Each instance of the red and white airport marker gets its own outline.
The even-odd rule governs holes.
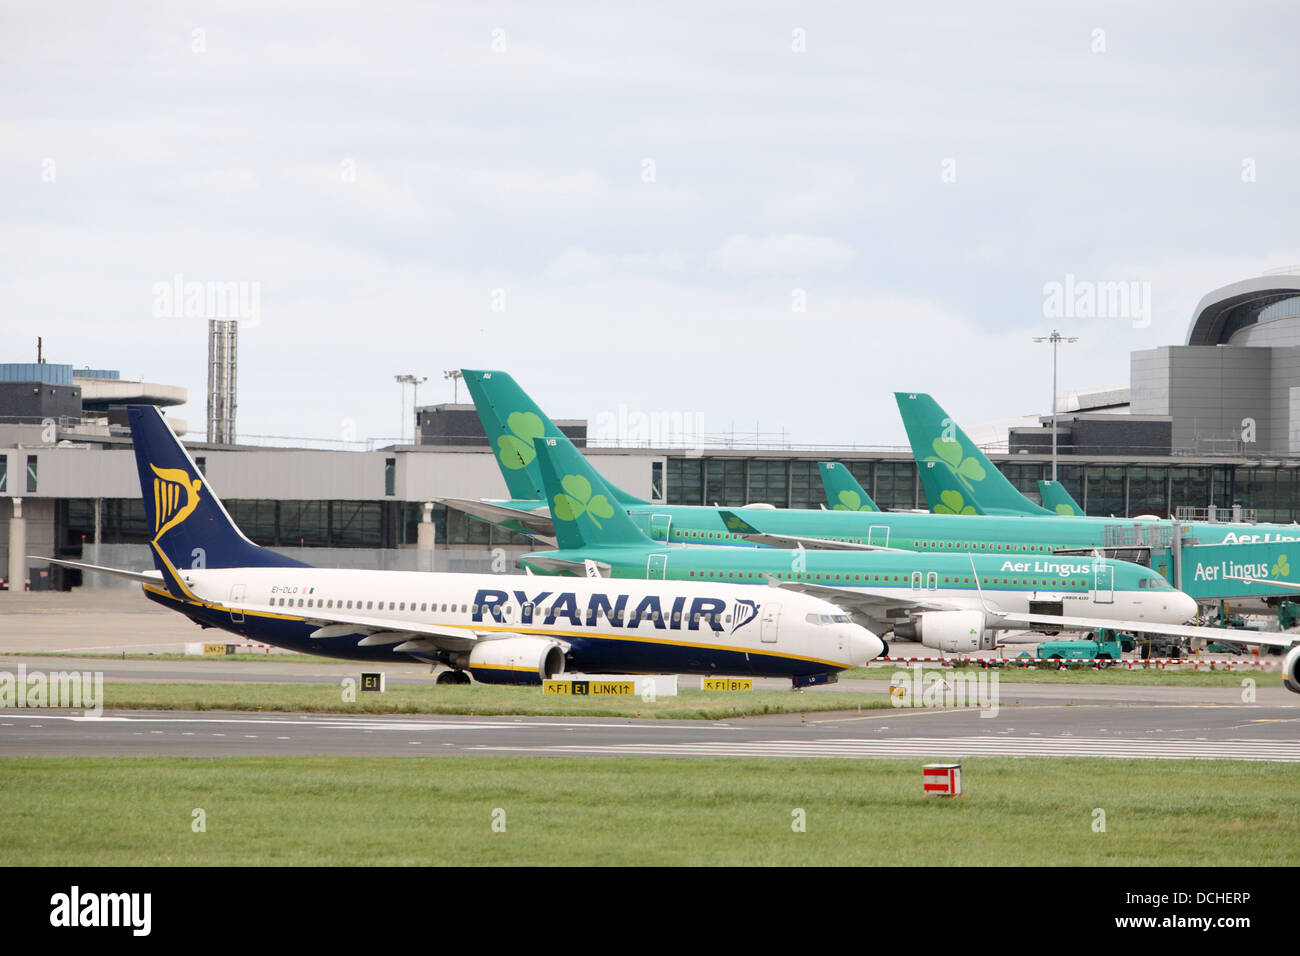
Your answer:
[[[944,796],[961,796],[961,762],[947,764],[937,764],[925,765],[923,769],[923,789],[925,793]]]

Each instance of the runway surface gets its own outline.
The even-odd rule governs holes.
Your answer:
[[[980,755],[1133,757],[1171,759],[1216,758],[1300,762],[1300,713],[1295,708],[1254,705],[1110,705],[1006,707],[990,719],[973,710],[900,710],[819,714],[802,721],[797,714],[719,721],[607,719],[373,716],[117,711],[95,718],[50,711],[0,710],[0,756],[225,756],[324,754],[350,756],[526,755],[545,756],[651,756],[908,757],[943,759]]]
[[[86,719],[67,711],[0,709],[0,756],[231,755],[484,755],[886,757],[946,759],[977,755],[1217,758],[1300,761],[1300,699],[1279,687],[1256,687],[1254,703],[1244,704],[1241,686],[1031,684],[1001,681],[997,716],[979,710],[899,709],[755,717],[722,721],[327,715],[251,713],[108,711],[100,719]],[[8,594],[0,602],[0,651],[16,652],[0,659],[0,671],[99,671],[107,681],[309,683],[334,683],[360,672],[359,664],[318,658],[209,659],[161,660],[39,656],[33,652],[113,653],[180,649],[186,641],[221,638],[145,601],[135,591]],[[883,693],[898,666],[881,668],[879,679],[849,680],[803,693]],[[437,694],[425,665],[385,665],[389,686],[420,685]],[[758,680],[757,690],[787,690],[788,681]],[[681,688],[696,687],[695,678],[683,677]]]

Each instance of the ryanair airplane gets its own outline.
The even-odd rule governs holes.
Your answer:
[[[53,559],[54,563],[138,581],[149,599],[182,613],[203,627],[215,627],[258,641],[301,652],[366,661],[419,661],[447,666],[438,683],[536,683],[568,670],[589,673],[679,673],[787,677],[799,686],[827,681],[838,670],[862,665],[885,652],[884,642],[833,604],[814,596],[784,592],[764,594],[740,585],[667,581],[614,581],[597,578],[545,579],[532,576],[318,569],[252,543],[240,531],[155,406],[128,407],[155,571],[137,572]]]

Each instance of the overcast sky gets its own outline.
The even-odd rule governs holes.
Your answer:
[[[1082,340],[1062,351],[1061,388],[1128,383],[1131,350],[1183,342],[1195,302],[1214,286],[1300,262],[1300,70],[1294,44],[1300,13],[1291,3],[896,3],[867,14],[851,3],[266,3],[3,2],[0,19],[0,361],[34,361],[37,334],[49,359],[189,387],[191,434],[202,435],[206,376],[206,321],[159,301],[160,283],[245,283],[258,314],[240,330],[240,435],[396,436],[402,372],[428,376],[420,401],[451,399],[442,371],[463,366],[509,370],[554,417],[596,417],[618,411],[698,414],[705,431],[783,431],[797,442],[899,444],[905,440],[891,392],[926,389],[968,424],[1044,411],[1050,402],[1050,352],[1030,339],[1055,327]],[[1050,316],[1045,284],[1136,282],[1129,314],[1110,317]]]

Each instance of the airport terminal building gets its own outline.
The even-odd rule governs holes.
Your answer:
[[[1205,295],[1192,315],[1185,343],[1132,353],[1130,387],[1098,391],[1058,416],[1059,478],[1090,515],[1173,515],[1178,508],[1242,507],[1264,522],[1300,521],[1300,273],[1245,279]],[[447,404],[415,408],[415,442],[358,450],[185,442],[247,537],[322,565],[508,571],[530,541],[429,501],[445,497],[508,497],[495,460],[471,406]],[[188,401],[184,388],[122,379],[117,372],[39,363],[0,365],[0,575],[8,567],[12,517],[21,515],[27,553],[124,566],[147,566],[144,509],[122,405],[139,401],[170,408]],[[731,447],[675,448],[591,448],[582,420],[556,421],[591,457],[598,470],[631,493],[665,503],[740,505],[764,501],[781,507],[818,508],[823,501],[817,461],[843,461],[881,507],[894,510],[926,507],[910,451]],[[1050,476],[1050,415],[1037,425],[1011,429],[1006,449],[989,455],[1013,484],[1035,499],[1039,480]],[[27,572],[32,587],[56,587],[77,581],[32,562]],[[417,554],[425,513],[434,527],[434,554]],[[169,415],[174,430],[184,434],[186,424]]]

